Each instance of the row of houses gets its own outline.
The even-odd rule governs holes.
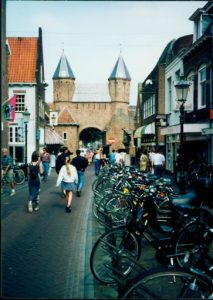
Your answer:
[[[213,105],[213,73],[212,69],[213,47],[212,35],[213,31],[213,3],[209,2],[203,7],[196,10],[189,19],[194,23],[194,33],[173,40],[168,43],[155,66],[142,83],[138,83],[138,97],[136,107],[129,107],[136,112],[134,121],[135,129],[133,135],[136,152],[142,149],[150,150],[155,147],[160,147],[167,157],[169,150],[175,162],[180,145],[180,112],[174,85],[179,79],[182,72],[190,83],[190,88],[187,100],[185,104],[184,129],[184,152],[187,161],[198,156],[209,165],[213,163],[213,139],[212,135]],[[36,149],[41,151],[44,146],[53,144],[59,148],[65,140],[50,127],[49,108],[45,100],[45,90],[47,86],[45,79],[43,52],[42,29],[38,29],[38,37],[26,37],[6,38],[5,32],[6,26],[5,16],[6,4],[5,0],[1,2],[1,26],[2,30],[1,41],[2,49],[1,53],[2,71],[1,85],[2,89],[2,102],[16,94],[16,116],[13,122],[9,122],[2,117],[1,135],[2,146],[9,148],[10,153],[17,162],[29,161],[31,153]],[[29,122],[25,124],[24,115],[26,109],[31,112]],[[167,165],[167,169],[173,170],[173,163],[171,167]]]
[[[138,98],[136,108],[135,122],[136,130],[134,134],[134,141],[137,149],[145,149],[149,150],[158,146],[166,155],[170,152],[173,163],[175,162],[180,146],[180,105],[178,101],[175,89],[175,85],[182,74],[190,84],[187,100],[184,105],[183,146],[184,155],[186,162],[196,158],[200,159],[204,162],[209,165],[213,164],[213,58],[213,2],[208,2],[203,8],[199,8],[193,13],[189,19],[194,23],[194,33],[173,40],[168,43],[155,66],[142,83],[138,83]],[[174,163],[166,168],[174,172]]]
[[[29,161],[32,153],[35,149],[42,151],[43,147],[53,143],[59,149],[64,143],[63,139],[49,126],[49,109],[45,99],[45,90],[47,86],[45,78],[43,52],[42,29],[38,28],[38,37],[6,37],[6,1],[1,1],[1,22],[2,27],[1,54],[2,69],[1,88],[2,93],[1,126],[1,146],[9,149],[9,153],[17,163],[25,163]],[[16,96],[15,113],[15,117],[11,120],[7,120],[4,110],[4,105],[7,99],[12,99],[14,95]],[[29,115],[29,120],[25,119],[26,111]]]

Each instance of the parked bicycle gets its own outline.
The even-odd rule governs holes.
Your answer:
[[[131,273],[140,257],[143,253],[144,241],[145,241],[156,250],[156,257],[159,262],[173,265],[174,261],[178,266],[183,266],[185,255],[191,252],[197,252],[199,257],[199,250],[205,248],[207,252],[212,244],[212,235],[211,231],[212,225],[212,216],[209,211],[202,208],[193,208],[193,205],[189,210],[189,201],[194,199],[194,195],[190,193],[181,198],[178,196],[172,200],[177,203],[173,208],[174,211],[176,206],[176,215],[180,220],[175,220],[173,230],[160,238],[154,232],[163,233],[160,226],[157,226],[159,222],[156,212],[156,206],[152,200],[148,197],[149,193],[147,193],[147,197],[143,196],[138,203],[133,211],[133,215],[131,221],[124,226],[116,227],[108,230],[99,237],[93,247],[90,258],[90,264],[92,272],[96,279],[103,283],[116,283],[116,275],[121,274],[127,276]],[[187,208],[183,205],[187,203]],[[176,202],[181,201],[180,205]]]
[[[152,268],[152,269],[141,273],[125,283],[121,288],[118,297],[122,299],[213,299],[213,266],[212,249],[208,249],[209,251],[204,247],[196,250],[185,255],[184,259],[185,263],[184,267],[170,266],[171,267]],[[211,239],[212,237],[212,231],[211,233]]]
[[[18,185],[23,184],[25,180],[25,174],[23,170],[22,170],[18,164],[15,164],[13,168],[13,175],[14,183]],[[2,178],[2,185],[6,185],[9,184],[8,179],[7,181],[7,176],[4,175]]]

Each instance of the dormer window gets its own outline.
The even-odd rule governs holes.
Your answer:
[[[201,25],[200,18],[199,20],[195,21],[194,26],[194,41],[198,40],[201,36]]]
[[[205,11],[198,9],[189,19],[193,21],[194,21],[194,35],[193,42],[195,42],[205,34],[206,34],[212,23],[212,15],[206,11]]]

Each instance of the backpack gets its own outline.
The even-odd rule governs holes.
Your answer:
[[[30,173],[30,179],[33,180],[37,179],[38,178],[39,170],[39,164],[33,165],[34,164],[30,164],[30,170],[29,175]]]

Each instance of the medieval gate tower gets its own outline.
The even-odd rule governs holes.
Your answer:
[[[54,130],[64,138],[65,144],[73,152],[79,148],[80,136],[81,132],[89,128],[93,128],[100,131],[104,136],[106,145],[112,137],[116,142],[111,147],[115,149],[124,148],[123,139],[124,131],[132,133],[133,127],[133,121],[130,116],[129,109],[130,84],[131,80],[129,73],[122,57],[119,57],[108,80],[108,85],[92,84],[77,84],[76,80],[66,56],[62,53],[60,60],[53,76],[53,103],[49,103],[50,115],[50,125],[54,126]]]

